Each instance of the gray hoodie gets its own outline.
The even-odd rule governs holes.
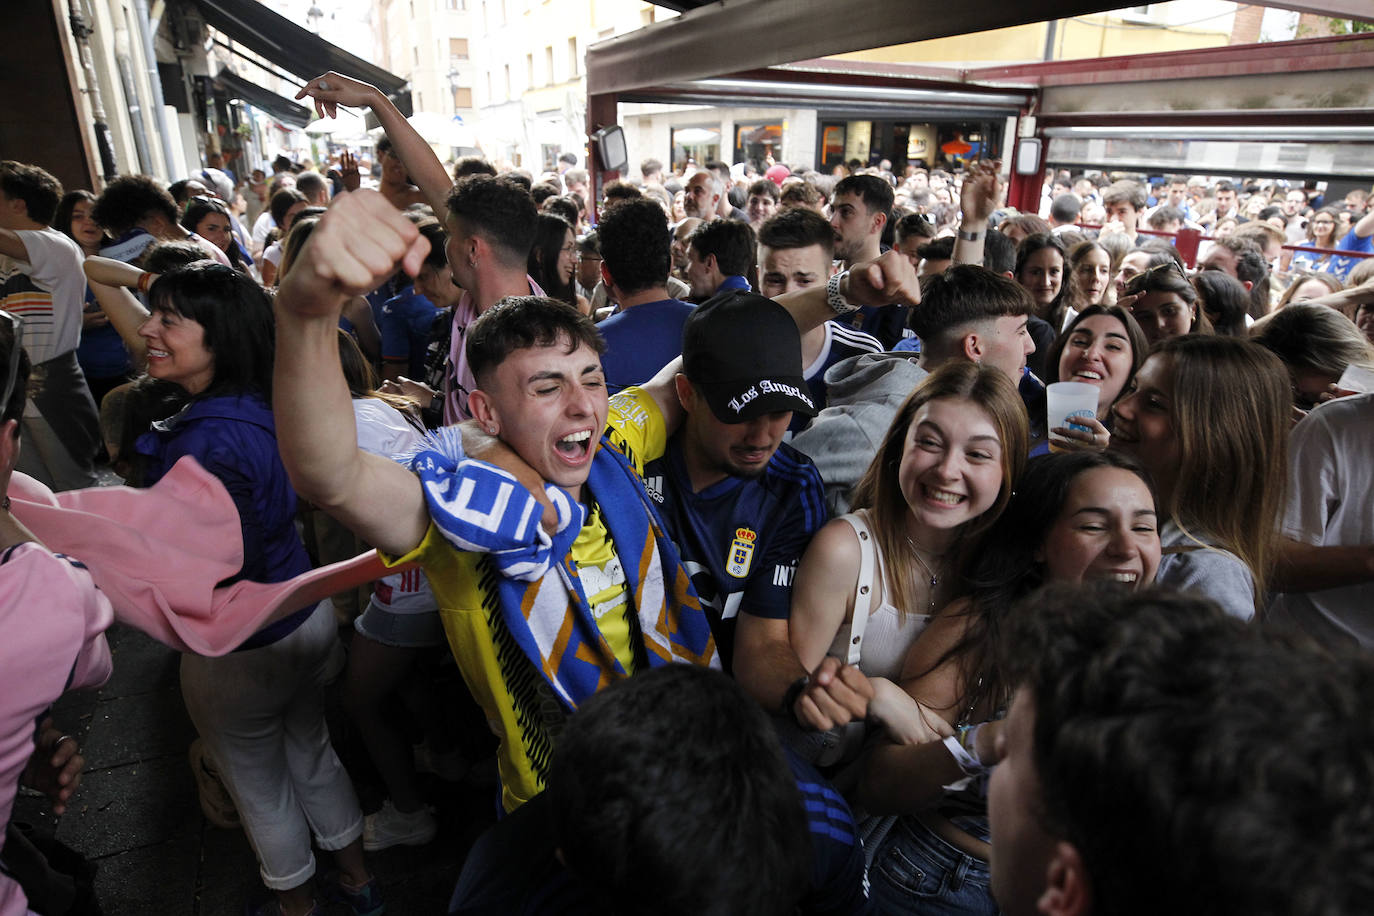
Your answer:
[[[827,504],[833,517],[849,511],[852,490],[869,466],[901,405],[914,388],[930,374],[917,365],[917,357],[911,353],[863,353],[838,363],[825,374],[829,404],[816,416],[808,427],[794,436],[790,444],[812,459],[824,480]]]

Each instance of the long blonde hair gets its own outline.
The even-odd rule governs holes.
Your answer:
[[[1162,510],[1187,532],[1191,528],[1247,563],[1254,577],[1257,602],[1268,578],[1287,484],[1287,445],[1292,401],[1288,374],[1279,358],[1254,342],[1234,337],[1184,335],[1159,342],[1152,354],[1172,358],[1173,424],[1180,455],[1175,484],[1163,498]]]
[[[994,522],[1006,506],[1028,458],[1029,436],[1026,410],[1014,386],[1001,370],[960,359],[944,364],[917,386],[899,409],[869,467],[855,489],[853,507],[869,509],[869,519],[885,561],[885,595],[903,614],[919,608],[915,595],[916,571],[906,539],[906,517],[909,509],[900,487],[898,471],[913,418],[923,405],[938,399],[966,400],[988,413],[1001,443],[1002,484],[994,504],[987,511],[962,527],[946,561],[946,577],[954,569],[962,586],[963,559],[969,545]]]

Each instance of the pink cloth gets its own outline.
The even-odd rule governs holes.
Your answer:
[[[72,688],[104,684],[111,671],[111,656],[103,634],[114,618],[110,603],[95,587],[88,572],[32,542],[16,545],[0,555],[0,706],[0,828],[9,821],[19,778],[35,749],[36,721],[67,688],[69,674]],[[26,898],[17,884],[0,873],[0,916],[21,916],[28,911]]]
[[[478,317],[475,304],[470,292],[465,290],[453,310],[449,358],[444,379],[444,399],[443,420],[446,425],[452,425],[471,418],[467,407],[469,394],[477,386],[467,362],[465,345],[467,327]],[[531,295],[543,297],[545,293],[531,277],[526,275]]]
[[[243,559],[241,526],[234,503],[221,482],[188,456],[183,458],[152,488],[106,487],[54,493],[25,474],[14,474],[9,491],[15,516],[52,550],[80,559],[113,606],[115,617],[174,649],[209,656],[225,655],[265,625],[334,594],[375,580],[390,572],[373,551],[315,570],[285,582],[270,584],[242,581],[223,588],[215,585],[239,572]]]

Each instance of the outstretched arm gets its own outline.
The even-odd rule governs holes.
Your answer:
[[[981,265],[983,261],[984,243],[990,217],[997,204],[999,196],[999,174],[1001,166],[1000,160],[981,160],[972,164],[961,186],[960,197],[961,220],[958,229],[959,234],[953,254],[952,263]],[[975,234],[977,238],[972,240],[964,236]]]
[[[418,479],[397,463],[359,450],[351,401],[338,359],[338,318],[344,302],[373,288],[402,264],[410,275],[417,273],[429,245],[412,225],[377,192],[358,190],[328,209],[282,284],[275,301],[277,328],[273,403],[280,453],[296,490],[372,544],[389,553],[403,555],[422,541],[429,520]]]
[[[296,95],[297,100],[307,97],[313,99],[318,116],[336,117],[339,104],[357,107],[369,106],[393,145],[393,151],[403,162],[411,179],[421,190],[436,214],[441,216],[446,213],[447,200],[452,184],[449,174],[428,144],[387,97],[376,87],[331,71],[308,82]]]

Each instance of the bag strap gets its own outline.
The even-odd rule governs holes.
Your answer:
[[[872,534],[865,520],[858,513],[850,513],[840,517],[853,528],[858,538],[860,547],[860,564],[855,593],[847,649],[846,663],[857,666],[861,655],[863,637],[870,612],[875,554]]]

